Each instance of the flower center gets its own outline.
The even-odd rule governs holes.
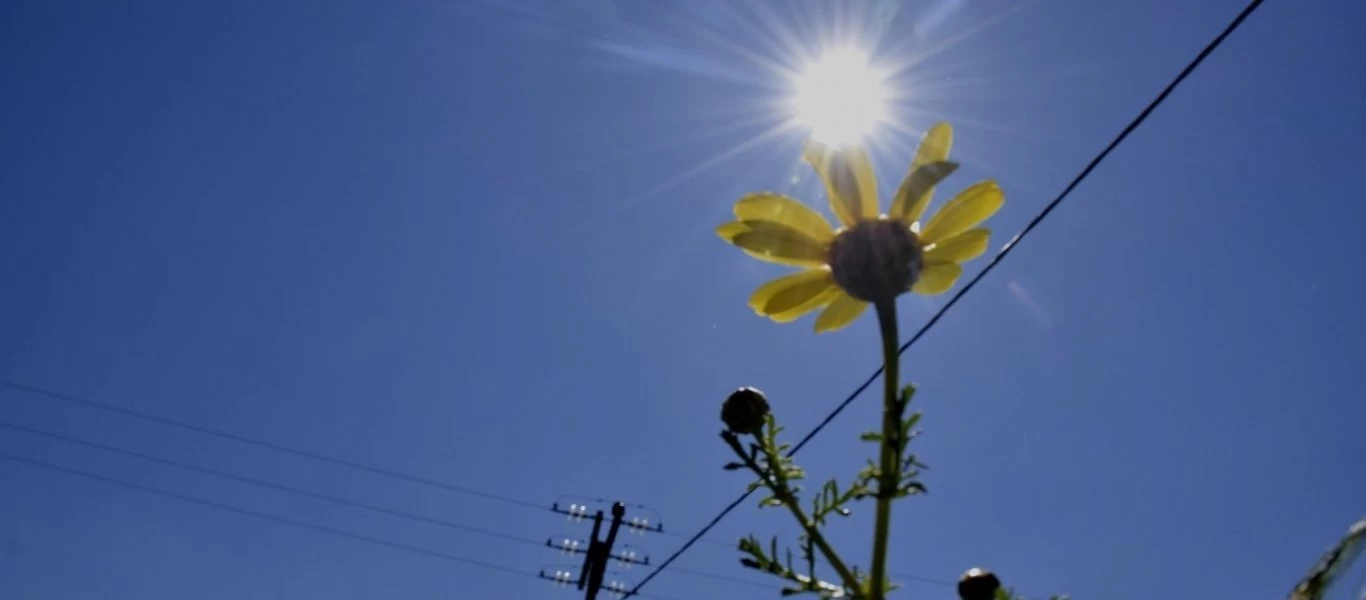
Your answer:
[[[861,221],[839,233],[829,247],[828,261],[834,281],[847,293],[857,299],[874,303],[891,299],[908,291],[918,278],[923,266],[923,252],[917,237],[905,224],[898,220],[881,219]]]

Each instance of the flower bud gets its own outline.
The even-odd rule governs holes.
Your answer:
[[[724,402],[721,413],[721,420],[732,433],[756,435],[761,432],[769,411],[769,405],[763,393],[754,387],[741,387],[732,393]]]
[[[999,579],[990,571],[974,567],[965,572],[960,579],[957,586],[959,597],[963,600],[993,600],[997,591],[1001,586]]]

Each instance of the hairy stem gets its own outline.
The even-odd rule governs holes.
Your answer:
[[[759,476],[764,485],[770,489],[778,500],[788,508],[809,539],[815,545],[839,576],[845,588],[857,594],[859,588],[859,583],[853,572],[846,565],[833,547],[826,541],[815,522],[808,518],[784,477],[776,471],[781,468],[780,457],[771,453],[764,443],[761,447],[772,469],[766,469],[757,463],[744,449],[735,435],[727,433],[722,436],[748,468]]]
[[[885,600],[886,567],[891,515],[891,504],[899,485],[900,465],[900,453],[897,440],[900,434],[901,409],[898,404],[899,371],[898,330],[895,303],[892,298],[875,304],[882,342],[885,385],[880,463],[876,501],[876,518],[873,553],[870,574],[869,600]]]
[[[796,498],[786,488],[785,487],[782,491],[774,490],[778,497],[789,509],[804,530],[809,539],[820,549],[823,555],[840,577],[845,587],[857,593],[859,585],[857,579],[832,547],[827,542],[814,522],[808,519]]]

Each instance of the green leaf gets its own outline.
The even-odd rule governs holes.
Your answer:
[[[916,391],[916,388],[914,384],[906,384],[901,390],[899,397],[899,399],[903,406],[906,406],[910,404]]]
[[[868,431],[860,434],[860,441],[880,443],[883,438],[882,433],[875,431]]]
[[[914,412],[902,422],[902,431],[908,431],[918,423],[922,417],[922,413],[918,412]]]
[[[914,494],[921,495],[927,493],[925,486],[919,482],[912,482],[904,486],[899,490],[902,496]]]
[[[897,445],[896,449],[898,453],[904,452],[911,440],[919,433],[913,431],[913,427],[918,423],[922,414],[918,412],[913,414],[909,417],[902,421],[896,441]]]
[[[742,463],[736,462],[730,462],[723,466],[723,470],[730,471],[741,469],[746,467],[746,465]]]

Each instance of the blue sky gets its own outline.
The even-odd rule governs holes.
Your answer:
[[[992,223],[1000,242],[1030,219],[1241,7],[1241,0],[1102,3],[1079,0],[826,3],[584,0],[177,2],[17,1],[0,8],[0,377],[289,446],[548,505],[563,493],[626,500],[656,509],[672,532],[694,531],[744,488],[717,436],[719,401],[738,384],[762,387],[795,437],[815,423],[878,364],[874,320],[825,336],[756,318],[744,304],[749,291],[782,269],[750,260],[711,235],[741,193],[776,188],[821,207],[818,186],[797,163],[800,131],[773,133],[783,79],[755,57],[791,67],[843,31],[875,40],[874,59],[916,65],[899,76],[900,119],[919,130],[942,118],[955,124],[961,169],[946,189],[994,176],[1009,199]],[[917,442],[931,495],[898,505],[892,572],[944,581],[982,564],[1032,596],[1065,591],[1075,598],[1278,597],[1364,509],[1359,375],[1366,329],[1356,243],[1366,212],[1356,178],[1366,161],[1366,43],[1358,33],[1366,5],[1353,0],[1270,1],[1026,242],[905,357],[905,376],[918,383],[926,433]],[[573,598],[542,580],[401,551],[0,460],[0,594],[8,598]],[[588,531],[546,512],[416,485],[0,388],[1,421],[533,539]],[[479,560],[527,574],[566,560],[549,550],[320,502],[3,429],[0,452],[295,520]],[[852,475],[871,450],[854,438],[877,421],[877,399],[861,399],[799,456],[815,477]],[[773,591],[667,570],[644,591],[669,598],[750,598]],[[793,534],[784,515],[744,505],[710,536]],[[757,582],[724,543],[702,543],[677,566]],[[875,154],[884,189],[900,178],[915,139],[888,136]],[[870,523],[859,516],[832,529],[833,541],[866,565]],[[945,298],[903,298],[902,331],[914,330]],[[629,541],[659,561],[683,540],[657,534]],[[909,580],[903,597],[953,597],[943,585]]]

